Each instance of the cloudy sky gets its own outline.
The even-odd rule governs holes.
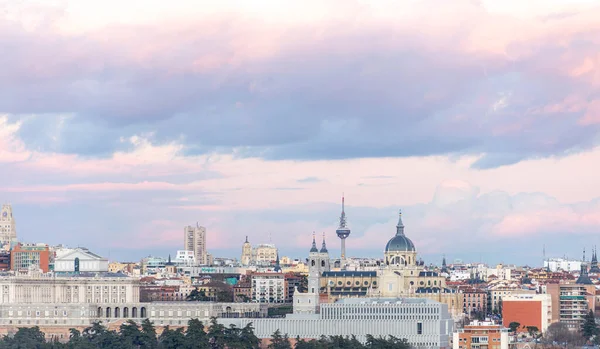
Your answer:
[[[407,232],[426,262],[439,263],[442,255],[472,261],[541,264],[543,244],[548,255],[578,257],[600,241],[600,2],[578,0],[456,0],[178,1],[176,6],[161,0],[50,1],[0,0],[0,202],[12,203],[17,221],[17,232],[21,241],[86,246],[113,259],[136,260],[149,254],[165,256],[182,248],[183,226],[198,222],[207,227],[209,248],[216,256],[239,255],[246,234],[252,243],[274,242],[286,256],[305,257],[313,231],[327,236],[332,254],[340,254],[335,234],[341,195],[345,193],[350,226],[349,255],[381,256],[385,243],[394,233],[398,209],[402,209]]]

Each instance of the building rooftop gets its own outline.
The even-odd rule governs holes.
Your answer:
[[[393,297],[387,298],[364,298],[342,298],[337,300],[334,304],[388,304],[392,303],[401,304],[440,304],[440,303],[430,299],[424,298],[397,298]]]
[[[375,272],[377,271],[327,271],[322,273],[322,276],[327,277],[329,276],[334,277],[375,277],[377,273]]]

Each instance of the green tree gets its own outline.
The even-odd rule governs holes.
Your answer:
[[[511,332],[516,332],[517,330],[521,325],[519,322],[514,322],[514,321],[510,323],[508,327],[509,328]]]
[[[591,309],[585,317],[581,329],[581,334],[586,340],[590,340],[594,336],[598,335],[598,326],[596,322],[594,314],[592,310]]]
[[[233,293],[231,289],[230,288],[226,288],[218,291],[216,297],[217,302],[233,302]]]
[[[191,349],[202,348],[208,348],[208,338],[204,328],[204,324],[196,318],[188,320],[188,326],[185,335],[186,347]]]
[[[236,297],[238,302],[248,303],[252,300],[246,295],[242,294],[238,294]]]
[[[166,326],[159,338],[159,348],[164,349],[194,348],[198,348],[193,346],[188,346],[188,343],[182,329],[173,330]]]
[[[219,324],[216,317],[212,317],[210,321],[211,324],[208,331],[208,338],[209,347],[213,349],[224,349],[226,346],[226,339],[225,328],[223,324]]]
[[[282,336],[280,330],[278,329],[271,337],[271,342],[268,346],[268,349],[290,349],[292,348],[287,334],[286,334]]]
[[[154,349],[158,347],[157,335],[156,330],[152,322],[148,319],[144,319],[141,325],[140,344],[142,348],[149,349]]]
[[[538,327],[536,326],[526,326],[527,331],[530,336],[535,339],[538,336],[539,332],[540,332]]]
[[[38,326],[28,328],[26,327],[19,328],[12,338],[5,336],[3,342],[3,347],[7,348],[22,349],[30,349],[28,348],[37,349],[45,348],[47,347],[44,333],[40,331]]]
[[[134,348],[140,347],[142,343],[141,338],[141,332],[137,324],[133,320],[129,320],[121,325],[119,329],[119,338],[122,344],[123,344],[127,347],[136,347]]]
[[[208,296],[206,294],[204,290],[199,290],[195,287],[186,298],[187,301],[208,301],[210,300]]]
[[[243,344],[242,348],[247,349],[255,349],[260,347],[260,339],[255,335],[253,325],[251,322],[241,329],[239,336],[240,336],[240,340]]]

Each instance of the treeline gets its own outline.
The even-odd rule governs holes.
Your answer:
[[[19,328],[14,335],[7,335],[0,339],[0,349],[130,349],[134,348],[153,349],[250,349],[259,348],[260,340],[254,333],[252,323],[240,329],[234,325],[227,327],[217,322],[216,318],[212,318],[207,330],[202,322],[197,319],[188,320],[188,326],[185,330],[181,328],[172,329],[167,326],[159,336],[154,325],[147,319],[142,322],[141,326],[130,320],[122,324],[118,331],[108,329],[100,323],[96,323],[80,332],[75,329],[70,329],[70,335],[67,342],[61,342],[57,339],[47,341],[43,332],[37,327]],[[331,336],[309,341],[298,339],[292,341],[278,331],[273,334],[268,349],[359,349],[363,348],[384,349],[393,348],[408,349],[409,345],[405,339],[399,339],[392,337],[385,339],[369,336],[367,343],[363,345],[353,337]]]

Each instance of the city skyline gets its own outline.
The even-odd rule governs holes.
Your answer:
[[[207,250],[215,256],[239,257],[246,235],[255,243],[273,241],[285,256],[304,257],[313,231],[326,234],[330,253],[339,255],[338,227],[342,192],[352,233],[345,243],[349,256],[382,257],[382,246],[394,234],[398,209],[402,209],[406,231],[426,263],[441,264],[441,258],[540,265],[544,244],[548,256],[580,256],[582,248],[600,244],[599,140],[600,128],[600,61],[597,55],[600,7],[591,1],[496,2],[455,1],[451,4],[431,1],[309,1],[300,6],[290,1],[254,1],[251,9],[236,0],[209,5],[183,1],[176,9],[159,1],[129,2],[0,2],[0,29],[8,34],[0,46],[5,55],[0,110],[0,202],[12,202],[19,240],[86,246],[106,256],[136,260],[150,253],[165,255],[181,248],[181,228],[196,222],[207,228]]]

